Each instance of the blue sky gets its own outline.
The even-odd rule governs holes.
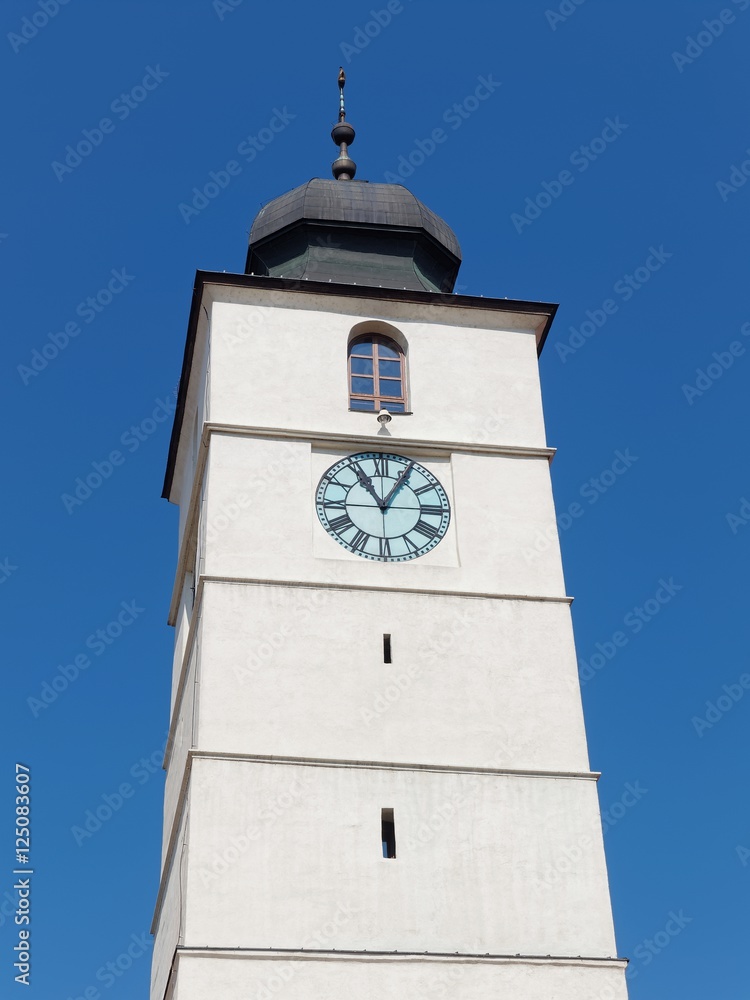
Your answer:
[[[1,385],[7,415],[0,577],[5,663],[0,740],[6,778],[1,798],[0,902],[13,883],[13,781],[16,761],[32,768],[34,877],[32,998],[80,997],[89,986],[114,999],[146,996],[150,957],[139,940],[150,924],[158,878],[163,778],[157,765],[167,726],[172,635],[166,617],[176,554],[177,511],[159,498],[195,268],[243,271],[248,226],[262,203],[313,176],[329,176],[338,66],[344,61],[359,177],[378,181],[397,174],[457,231],[465,255],[458,286],[466,294],[552,301],[562,304],[541,361],[546,416],[568,591],[572,596],[592,766],[603,773],[600,789],[619,953],[630,956],[632,998],[738,996],[746,987],[744,922],[750,871],[747,730],[750,707],[747,597],[750,491],[747,456],[750,305],[747,300],[750,134],[746,95],[750,0],[649,3],[403,0],[374,23],[371,2],[260,5],[247,1],[5,0],[0,37],[5,130],[0,226],[4,302]],[[125,782],[131,790],[94,836],[76,835],[75,827]],[[0,926],[0,978],[11,990],[14,934],[7,917]],[[214,172],[226,183],[198,211],[189,207]],[[102,484],[77,503],[75,482],[98,468]],[[63,666],[72,679],[65,690],[47,689]]]

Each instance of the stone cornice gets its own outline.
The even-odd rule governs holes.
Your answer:
[[[219,948],[208,946],[195,946],[181,945],[175,949],[175,956],[238,959],[297,959],[307,961],[347,961],[424,963],[428,962],[474,964],[523,964],[587,966],[625,968],[628,964],[628,959],[610,956],[525,955],[425,952],[404,952],[341,950],[264,948]]]

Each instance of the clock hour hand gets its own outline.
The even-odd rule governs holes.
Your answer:
[[[409,474],[414,464],[413,460],[400,475],[396,482],[388,494],[381,503],[384,510],[386,509],[390,501],[397,491],[405,481]]]
[[[358,478],[361,484],[371,495],[375,500],[377,504],[381,509],[385,508],[384,501],[377,494],[370,478],[364,474],[364,473],[358,465],[354,464],[353,467]]]

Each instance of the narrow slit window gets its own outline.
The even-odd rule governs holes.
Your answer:
[[[392,663],[391,642],[391,634],[383,634],[383,657],[384,663],[388,664]]]
[[[396,859],[395,823],[394,820],[394,812],[392,808],[383,808],[381,814],[381,835],[383,858],[388,859]]]

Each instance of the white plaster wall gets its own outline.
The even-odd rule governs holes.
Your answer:
[[[564,603],[493,600],[333,589],[207,583],[202,604],[201,707],[197,744],[203,749],[254,754],[537,770],[587,771],[588,763],[569,607]],[[391,634],[392,664],[383,663],[383,633]]]
[[[211,338],[205,314],[201,313],[196,334],[191,372],[189,379],[179,443],[173,478],[172,501],[180,505],[178,532],[178,545],[182,544],[185,529],[188,504],[192,487],[201,433],[204,422],[211,419],[209,358],[211,349]]]
[[[352,327],[365,321],[385,321],[398,328],[406,340],[412,416],[395,416],[391,428],[403,436],[435,440],[534,446],[545,445],[534,326],[542,317],[511,316],[497,312],[360,299],[314,296],[306,294],[213,286],[211,290],[212,352],[211,395],[213,421],[231,424],[351,433],[376,433],[375,415],[348,411],[347,348]]]
[[[531,777],[330,766],[310,766],[235,760],[197,759],[192,768],[188,892],[184,939],[190,946],[351,949],[612,957],[615,950],[595,781],[588,779]],[[397,859],[383,860],[380,841],[381,808],[395,809]],[[336,930],[325,931],[332,919]]]
[[[164,799],[164,819],[162,853],[162,867],[166,860],[166,855],[175,817],[180,790],[183,780],[188,752],[194,745],[194,725],[196,721],[197,709],[195,700],[196,684],[196,671],[199,660],[200,638],[199,634],[192,648],[183,690],[173,712],[177,711],[177,719],[174,725],[174,736],[166,776]]]
[[[193,606],[193,574],[189,573],[184,576],[175,624],[173,664],[171,692],[171,712],[174,708],[174,702],[188,639]]]
[[[182,925],[185,888],[185,871],[183,867],[181,852],[178,850],[168,875],[163,902],[158,920],[154,929],[155,934],[151,968],[151,988],[150,995],[153,1000],[162,1000],[170,972],[174,951],[180,940],[180,930]],[[187,826],[187,821],[184,817],[180,831],[180,843],[183,840]]]
[[[331,465],[356,449],[312,449],[309,442],[214,434],[210,450],[210,479],[206,492],[205,518],[207,537],[204,572],[209,575],[288,581],[326,582],[332,579],[342,584],[539,596],[565,596],[548,463],[544,459],[450,453],[434,457],[415,455],[391,442],[383,449],[415,458],[441,480],[452,502],[452,521],[447,535],[433,551],[407,563],[378,564],[351,554],[328,536],[316,517],[314,495],[322,473]],[[548,532],[553,539],[545,552],[530,554],[539,531]]]
[[[628,1000],[623,969],[611,966],[472,962],[429,961],[417,959],[388,959],[372,960],[264,958],[229,957],[217,959],[187,956],[181,957],[174,1000],[251,1000],[277,995],[289,1000],[402,1000],[406,997],[428,1000],[497,1000],[501,998],[524,1000]]]

